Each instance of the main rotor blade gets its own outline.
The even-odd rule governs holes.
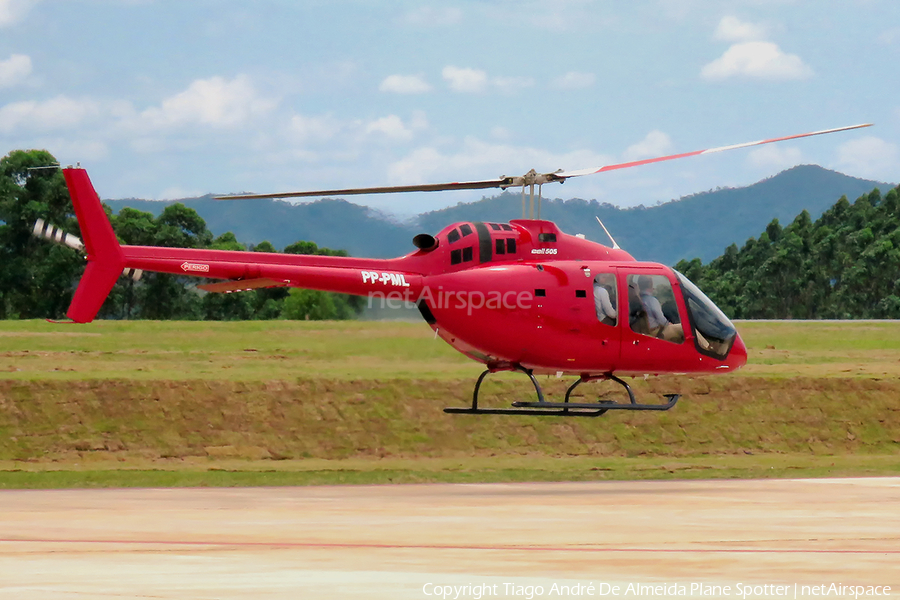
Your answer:
[[[713,153],[795,139],[831,133],[869,127],[871,123],[855,125],[781,137],[744,143],[665,156],[603,166],[596,168],[568,171],[561,171],[548,175],[552,178],[560,180],[614,170],[638,166],[693,156]]]
[[[430,184],[342,189],[314,191],[256,194],[244,194],[220,196],[214,198],[221,200],[256,199],[327,196],[336,196],[409,192],[422,192],[498,188],[507,188],[514,184],[514,177],[504,177],[495,179],[477,181]]]
[[[296,192],[228,195],[214,197],[219,200],[258,199],[336,196],[409,192],[425,192],[498,188],[505,189],[515,186],[540,185],[553,182],[563,182],[569,178],[576,177],[699,155],[819,135],[868,127],[873,124],[862,124],[793,135],[671,155],[603,166],[595,168],[569,171],[560,170],[552,173],[538,173],[533,170],[523,176],[513,177],[504,176],[496,179],[462,182],[340,189]]]

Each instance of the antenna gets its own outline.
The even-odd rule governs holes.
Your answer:
[[[613,249],[621,249],[609,232],[598,216],[594,216],[606,234],[612,242],[613,246],[612,245]]]

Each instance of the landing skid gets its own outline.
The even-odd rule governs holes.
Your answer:
[[[679,394],[665,394],[666,404],[642,404],[637,402],[633,392],[628,384],[611,373],[597,376],[583,375],[567,389],[564,402],[546,402],[541,388],[532,371],[518,365],[514,370],[521,371],[529,377],[535,389],[538,402],[527,402],[517,401],[512,403],[513,408],[479,408],[478,397],[481,385],[486,376],[491,373],[491,369],[485,370],[479,377],[475,385],[471,407],[449,407],[444,409],[444,413],[457,414],[484,414],[575,417],[595,417],[600,416],[611,410],[650,411],[665,411],[673,407],[680,398]],[[580,384],[594,380],[611,380],[623,386],[628,394],[629,402],[624,403],[605,401],[586,403],[577,403],[569,401],[571,394]]]

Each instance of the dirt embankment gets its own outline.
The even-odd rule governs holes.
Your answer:
[[[450,416],[440,410],[445,406],[471,403],[470,381],[343,381],[319,379],[269,382],[161,381],[0,382],[0,460],[68,460],[93,457],[120,459],[201,456],[261,459],[482,455],[537,452],[549,455],[682,456],[744,452],[836,454],[847,452],[894,453],[900,451],[900,379],[771,379],[734,377],[696,380],[634,382],[635,389],[644,402],[663,392],[682,392],[686,397],[669,413],[611,413],[596,419]],[[498,406],[512,399],[527,398],[528,387],[505,381],[485,384],[485,401]],[[566,383],[549,379],[543,384],[551,399],[562,399]]]

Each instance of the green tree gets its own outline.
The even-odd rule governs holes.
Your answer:
[[[72,282],[79,278],[85,264],[79,252],[67,247],[49,243],[36,239],[31,234],[35,221],[39,218],[68,232],[77,233],[78,229],[63,177],[51,153],[41,150],[13,151],[0,160],[0,318],[58,318],[64,315],[73,294]]]
[[[362,311],[364,307],[364,301],[363,297],[312,290],[292,289],[288,297],[284,302],[283,318],[295,320],[303,319],[316,320],[343,320],[356,318]],[[346,251],[318,247],[314,242],[304,241],[298,241],[286,247],[283,252],[291,254],[321,255],[330,256],[348,256]]]
[[[194,278],[162,273],[146,273],[136,289],[137,305],[136,318],[164,320],[170,319],[193,320],[203,319],[204,314],[202,297],[194,291],[197,280]],[[213,242],[213,236],[208,230],[205,222],[196,211],[180,203],[176,203],[166,207],[153,223],[153,234],[149,245],[166,247],[189,248],[209,248]]]
[[[814,223],[805,210],[786,229],[774,220],[756,240],[752,238],[740,249],[729,247],[723,255],[704,266],[697,261],[681,261],[677,267],[687,272],[727,314],[740,318],[896,318],[900,310],[900,188],[890,191],[884,196],[876,189],[851,203],[843,196]]]

